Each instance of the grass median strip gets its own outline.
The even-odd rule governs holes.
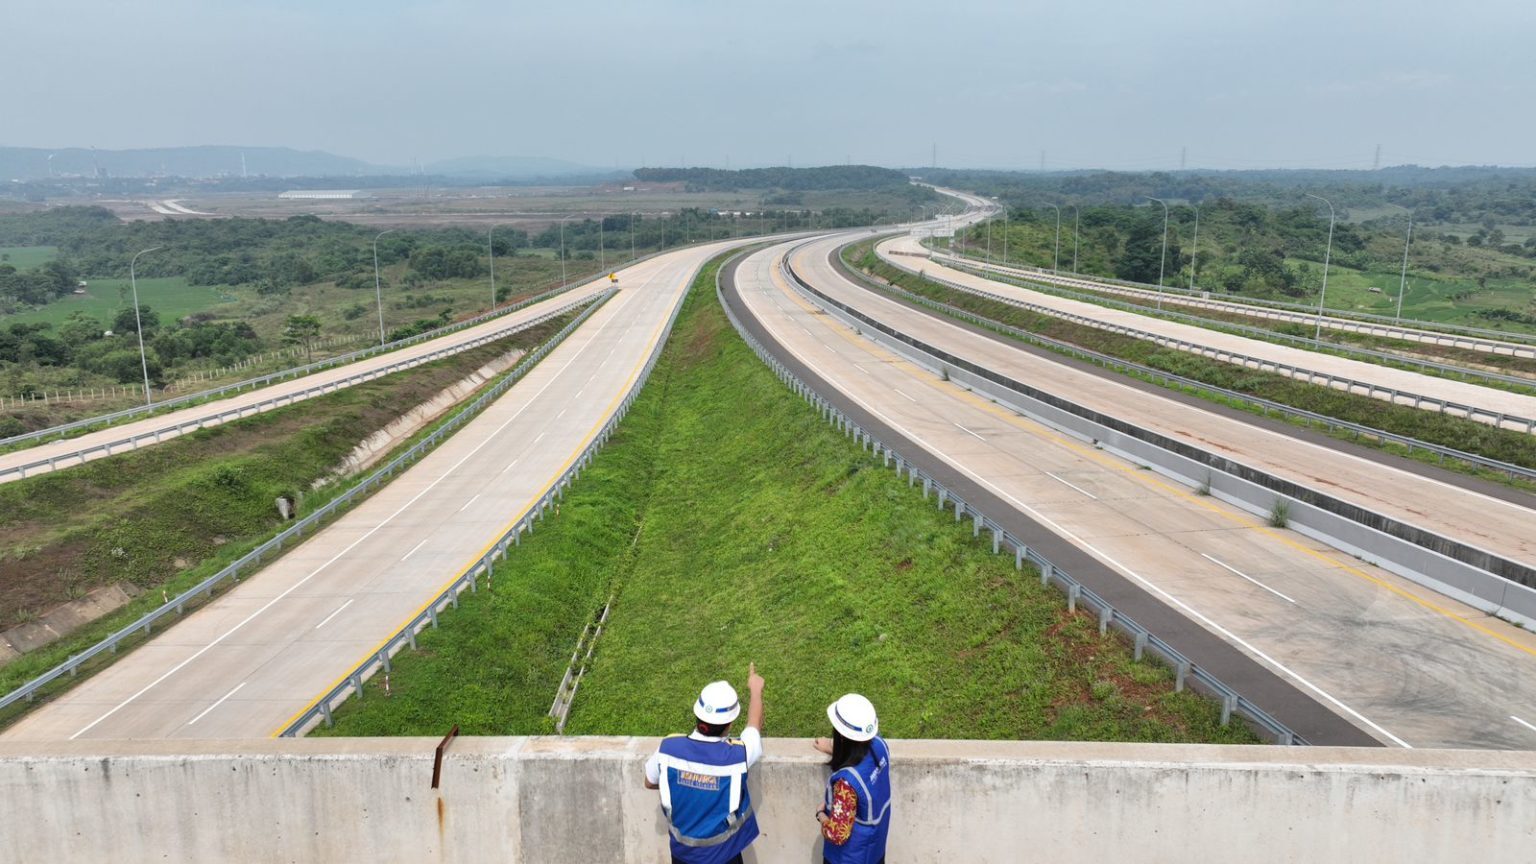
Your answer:
[[[880,261],[869,242],[843,250],[848,266],[923,297],[943,303],[993,321],[1120,359],[1291,407],[1523,467],[1536,468],[1536,437],[1464,418],[1413,408],[1294,379],[1280,374],[1257,371],[1036,312],[938,284]],[[1528,485],[1502,474],[1447,459],[1445,468],[1526,489]],[[1433,453],[1407,450],[1399,445],[1361,438],[1360,442],[1425,462],[1438,462]],[[1259,409],[1200,390],[1189,390],[1193,395],[1258,414]],[[1334,436],[1349,439],[1348,432],[1335,431]]]
[[[0,669],[0,692],[9,691],[122,627],[225,566],[285,527],[275,511],[275,498],[284,494],[301,500],[301,516],[346,491],[369,472],[359,472],[312,490],[313,482],[326,477],[361,440],[490,361],[513,350],[528,350],[547,340],[578,313],[573,312],[485,345],[311,400],[183,436],[161,445],[0,486],[0,545],[5,575],[0,584],[6,624],[26,623],[41,610],[102,584],[131,584],[143,592],[134,601],[51,644],[25,654]],[[460,411],[472,396],[392,447],[390,457],[415,443]]]
[[[1255,338],[1254,334],[1240,332],[1222,325],[1234,324],[1307,340],[1308,351],[1317,347],[1313,340],[1315,328],[1312,323],[1282,320],[1262,316],[1263,307],[1254,307],[1254,313],[1239,311],[1242,299],[1222,296],[1212,298],[1234,306],[1223,309],[1184,304],[1185,295],[1169,293],[1161,299],[1143,294],[1119,293],[1108,287],[1097,289],[1081,285],[1064,286],[1022,275],[993,274],[978,266],[984,262],[968,259],[977,269],[970,272],[984,278],[1000,278],[1007,284],[1026,283],[1020,287],[1046,294],[1091,302],[1111,308],[1121,305],[1135,306],[1147,315]],[[1324,327],[1321,349],[1327,353],[1430,375],[1461,380],[1463,376],[1407,364],[1385,363],[1379,358],[1350,353],[1350,348],[1357,347],[1452,365],[1488,369],[1520,375],[1536,375],[1536,359],[1440,344],[1388,337],[1371,333]],[[1520,392],[1530,392],[1536,381],[1523,385],[1469,378],[1477,384]],[[1180,319],[1163,313],[1162,307],[1189,317]],[[1273,343],[1290,346],[1297,344],[1289,340],[1277,339]],[[1407,321],[1403,326],[1416,327],[1420,322]]]
[[[610,442],[567,496],[557,514],[498,565],[491,588],[469,596],[394,661],[387,695],[380,675],[336,713],[335,735],[431,735],[457,723],[465,734],[541,734],[554,728],[546,714],[581,630],[611,596],[613,608],[565,730],[577,734],[659,734],[683,728],[699,685],[723,677],[742,685],[749,660],[769,679],[768,731],[776,736],[821,734],[826,703],[846,691],[863,691],[881,707],[883,728],[896,737],[1013,738],[1246,742],[1254,739],[1238,725],[1222,728],[1216,705],[1193,695],[1172,693],[1172,672],[1155,664],[1133,662],[1123,639],[1099,637],[1093,617],[1066,613],[1063,597],[979,542],[824,422],[812,408],[789,393],[735,334],[714,297],[715,262],[701,273],[645,390]]]

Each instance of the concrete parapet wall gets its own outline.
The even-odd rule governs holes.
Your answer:
[[[435,739],[330,739],[0,744],[0,861],[437,862],[665,862],[667,841],[656,794],[642,788],[643,761],[658,742],[644,738],[470,738],[451,743],[439,791],[430,789]],[[1050,861],[1482,862],[1531,861],[1536,844],[1536,753],[1231,746],[901,740],[892,743],[895,799],[890,861]],[[809,864],[820,860],[815,820],[826,771],[806,740],[776,739],[751,777],[763,835],[747,856],[760,864]]]

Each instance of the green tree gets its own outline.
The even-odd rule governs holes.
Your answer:
[[[317,316],[307,315],[292,315],[287,318],[283,333],[284,342],[303,344],[306,354],[306,362],[312,362],[312,346],[315,339],[321,334],[321,322]]]
[[[113,333],[138,333],[140,321],[146,334],[158,328],[160,324],[159,315],[149,306],[142,304],[136,317],[134,308],[130,306],[119,310],[113,320]]]

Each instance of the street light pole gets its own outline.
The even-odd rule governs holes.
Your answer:
[[[1162,301],[1161,288],[1163,287],[1164,271],[1166,261],[1166,257],[1168,222],[1169,216],[1167,203],[1162,199],[1151,196],[1143,196],[1151,200],[1156,201],[1162,205],[1165,212],[1165,217],[1163,235],[1162,254],[1160,260],[1160,265],[1158,285],[1159,291],[1157,305],[1157,309],[1160,310]]]
[[[373,241],[373,252],[376,287],[376,296],[380,343],[381,347],[385,343],[384,320],[382,310],[382,301],[381,284],[378,257],[378,240],[383,236],[398,229],[388,229],[377,234]]]
[[[1303,193],[1308,197],[1323,201],[1330,209],[1330,218],[1327,242],[1325,249],[1325,257],[1324,268],[1320,293],[1314,341],[1320,343],[1320,337],[1329,266],[1331,257],[1331,240],[1334,228],[1335,214],[1334,207],[1328,199],[1311,193]]]
[[[147,369],[147,357],[144,344],[143,331],[136,288],[136,260],[143,255],[164,248],[163,245],[142,250],[134,255],[130,262],[130,279],[135,312],[135,322],[141,358],[146,406],[152,404],[149,380]]]
[[[560,254],[562,281],[562,289],[568,284],[567,275],[564,236],[564,223],[572,217],[568,216],[561,219],[559,224],[560,244]]]
[[[1009,222],[1009,213],[1006,207],[1003,209],[1004,229],[1002,243],[1002,254],[1003,266],[1006,267],[1008,263],[1008,244]]]
[[[1198,233],[1200,206],[1198,203],[1195,207],[1195,213],[1194,232],[1191,256],[1191,265],[1190,288],[1192,293],[1195,289],[1198,247]]]
[[[490,311],[494,312],[497,305],[494,272],[494,250],[492,240],[492,236],[495,225],[494,223],[488,227],[487,238],[488,256],[490,275],[491,301]]]
[[[1395,322],[1400,324],[1403,300],[1406,288],[1406,270],[1408,265],[1409,245],[1411,241],[1413,222],[1410,214],[1405,242],[1400,289],[1397,301],[1397,309]]]
[[[1071,205],[1074,212],[1074,245],[1072,271],[1075,276],[1078,271],[1079,222],[1080,216],[1080,211],[1078,205]]]
[[[1055,250],[1053,254],[1053,275],[1059,275],[1059,257],[1061,214],[1059,205],[1050,204],[1056,212]]]

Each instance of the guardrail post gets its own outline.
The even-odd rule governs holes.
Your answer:
[[[361,700],[363,693],[362,679],[360,672],[356,672],[350,677],[350,682],[358,699]]]
[[[1148,635],[1146,631],[1142,631],[1137,633],[1134,640],[1133,655],[1133,660],[1140,661],[1144,654],[1148,639]]]
[[[954,502],[954,521],[958,523],[961,519],[964,508],[964,503],[957,498]]]
[[[1237,697],[1233,696],[1225,696],[1222,700],[1222,707],[1220,723],[1223,727],[1229,725],[1233,713],[1236,707]]]
[[[1080,597],[1081,587],[1079,584],[1075,583],[1069,587],[1068,594],[1068,605],[1069,613],[1075,613],[1077,604]]]
[[[387,647],[380,650],[378,657],[379,660],[385,673],[391,672],[391,659],[389,655],[388,649]]]
[[[438,612],[435,601],[433,604],[428,607],[428,611],[432,627],[435,628],[438,626]]]
[[[331,709],[328,698],[322,698],[319,707],[326,726],[329,728],[333,726],[333,719]]]
[[[1015,564],[1016,570],[1022,570],[1026,552],[1026,548],[1021,544],[1015,546]]]
[[[1041,587],[1048,587],[1054,575],[1054,565],[1049,562],[1045,562],[1043,566],[1041,566],[1040,571]]]
[[[1186,661],[1177,663],[1176,670],[1175,693],[1183,692],[1186,685],[1186,679],[1191,671],[1191,665]]]
[[[1100,611],[1099,616],[1099,634],[1102,638],[1107,635],[1107,631],[1113,612],[1112,607],[1106,604]]]
[[[996,528],[992,528],[992,551],[994,555],[999,554],[1001,543],[1001,531]]]
[[[982,524],[982,517],[980,514],[973,511],[973,537],[979,537]]]
[[[948,495],[947,489],[941,487],[938,491],[938,509],[942,510],[946,506]]]

